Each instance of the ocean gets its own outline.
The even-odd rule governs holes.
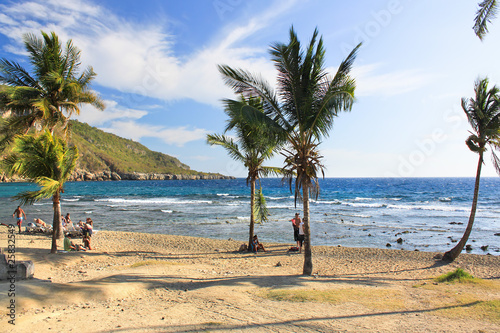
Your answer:
[[[312,200],[310,205],[312,245],[385,248],[410,250],[429,251],[445,251],[451,249],[462,236],[468,221],[474,188],[474,178],[329,178],[320,180],[321,191],[317,200]],[[245,179],[224,180],[70,182],[66,184],[61,204],[63,214],[70,212],[74,223],[91,216],[96,229],[183,235],[246,241],[248,237],[250,191]],[[295,212],[302,214],[301,200],[294,207],[294,198],[287,184],[283,184],[281,179],[262,179],[261,183],[270,213],[269,220],[256,226],[255,232],[263,243],[274,242],[294,244],[291,222]],[[467,243],[473,247],[470,253],[500,255],[500,236],[494,235],[500,232],[500,178],[482,178],[481,183],[478,208],[473,230]],[[35,185],[27,183],[1,183],[0,188],[0,221],[4,223],[14,223],[13,212],[19,203],[10,198],[19,192],[36,189]],[[52,223],[52,204],[49,199],[24,207],[29,221],[36,217]],[[397,244],[397,238],[402,238],[403,244]]]

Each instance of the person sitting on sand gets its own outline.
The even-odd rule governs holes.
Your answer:
[[[251,245],[251,251],[255,253],[260,249],[264,252],[266,252],[264,247],[259,241],[257,235],[254,235]]]
[[[86,251],[86,249],[82,247],[82,246],[78,244],[74,244],[66,235],[64,238],[64,250],[67,251]]]

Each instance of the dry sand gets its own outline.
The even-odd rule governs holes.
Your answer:
[[[268,251],[255,254],[236,252],[242,242],[164,235],[101,231],[93,237],[94,251],[49,254],[50,238],[42,235],[16,235],[16,260],[32,260],[35,264],[35,279],[15,282],[16,326],[8,325],[7,308],[9,283],[0,281],[0,300],[2,320],[0,328],[3,332],[286,332],[500,332],[500,257],[462,254],[454,263],[445,265],[434,258],[435,253],[362,248],[313,247],[313,276],[301,276],[303,255],[286,251],[293,244],[265,244]],[[457,284],[435,283],[433,278],[459,267],[484,281],[477,283]],[[5,248],[7,243],[7,227],[0,227],[0,246]]]

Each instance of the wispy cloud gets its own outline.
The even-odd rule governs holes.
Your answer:
[[[356,79],[358,96],[380,96],[389,97],[406,93],[416,90],[424,86],[435,78],[432,74],[416,69],[395,71],[382,74],[378,74],[378,69],[384,66],[381,64],[373,64],[369,65],[359,66],[353,68],[353,75]]]
[[[174,128],[168,128],[161,126],[153,126],[145,124],[139,124],[133,121],[124,121],[119,120],[111,122],[111,126],[108,128],[99,128],[102,130],[115,134],[119,136],[137,141],[144,137],[157,138],[161,140],[167,144],[174,145],[181,147],[188,142],[204,139],[208,131],[204,129],[194,128],[190,130],[187,126],[183,126]]]
[[[79,121],[87,123],[92,126],[96,126],[104,124],[107,122],[118,119],[140,119],[148,114],[147,111],[125,108],[119,105],[116,101],[110,100],[104,100],[106,107],[105,111],[101,111],[97,109],[90,105],[83,105],[80,111],[80,115],[74,117]]]

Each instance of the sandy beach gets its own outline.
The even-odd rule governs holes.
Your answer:
[[[8,281],[0,282],[0,299],[2,319],[0,331],[7,332],[313,332],[500,332],[500,256],[462,254],[454,263],[445,264],[434,258],[437,253],[363,248],[313,247],[313,277],[302,276],[303,254],[286,252],[292,244],[265,244],[267,252],[251,253],[237,253],[242,241],[210,239],[154,234],[100,231],[93,238],[94,251],[50,254],[50,237],[42,235],[16,235],[16,260],[32,260],[35,264],[35,279],[15,282],[16,318],[15,325],[8,324]],[[435,282],[435,277],[454,270],[459,267],[481,280],[475,283],[452,284]],[[7,247],[7,227],[1,226],[0,246]]]

